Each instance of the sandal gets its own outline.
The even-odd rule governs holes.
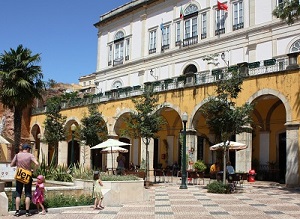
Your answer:
[[[38,214],[44,215],[47,213],[44,211],[43,211]]]

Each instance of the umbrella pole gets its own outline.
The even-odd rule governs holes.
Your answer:
[[[113,172],[113,160],[112,147],[111,148],[111,153],[112,165],[112,175],[114,175]]]

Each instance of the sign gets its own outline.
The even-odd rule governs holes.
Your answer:
[[[12,167],[11,168],[10,163],[0,163],[0,180],[14,180],[15,173],[16,171],[16,167]]]

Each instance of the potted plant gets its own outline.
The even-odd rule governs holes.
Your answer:
[[[203,173],[207,168],[207,167],[202,160],[197,160],[194,164],[193,166],[196,171],[200,173]]]

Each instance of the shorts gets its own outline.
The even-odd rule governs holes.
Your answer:
[[[22,193],[23,187],[25,187],[25,197],[27,197],[31,198],[32,196],[32,178],[28,184],[24,184],[18,181],[16,181],[16,197],[21,197]]]

